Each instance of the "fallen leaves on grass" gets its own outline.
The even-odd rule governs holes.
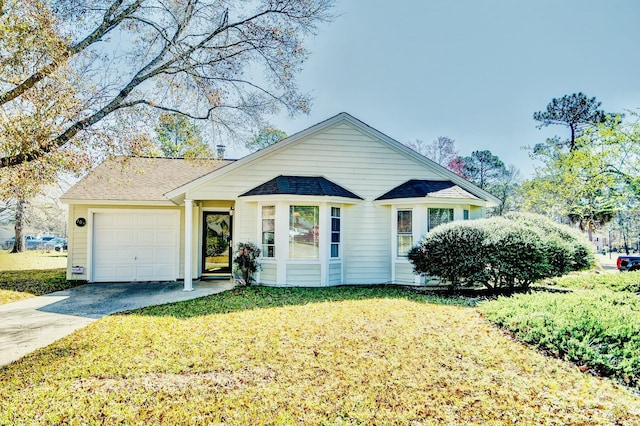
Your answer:
[[[0,423],[239,424],[636,424],[640,422],[639,397],[609,381],[585,375],[567,363],[546,357],[508,338],[485,322],[474,309],[428,303],[421,296],[406,292],[404,297],[384,297],[385,291],[370,289],[368,299],[360,289],[357,297],[346,297],[352,289],[332,290],[338,301],[299,303],[283,304],[279,289],[249,290],[205,298],[210,307],[227,297],[236,298],[235,306],[243,305],[242,297],[270,296],[279,306],[205,314],[202,300],[197,304],[200,316],[152,316],[139,313],[104,318],[51,346],[0,370],[0,396],[4,409],[0,414]],[[184,313],[189,304],[175,308]]]

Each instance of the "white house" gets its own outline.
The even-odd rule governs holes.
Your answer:
[[[191,289],[193,280],[211,276],[228,277],[231,272],[231,248],[239,242],[254,242],[262,249],[262,270],[256,279],[262,284],[288,286],[328,286],[342,284],[421,283],[421,278],[414,275],[406,252],[434,227],[443,222],[484,217],[485,208],[497,205],[497,198],[346,113],[341,113],[262,150],[235,161],[220,160],[195,162],[178,159],[121,157],[106,161],[68,191],[60,200],[69,204],[69,245],[67,278],[94,282],[151,281],[184,280],[185,291]]]

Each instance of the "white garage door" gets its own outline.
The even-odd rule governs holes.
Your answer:
[[[93,246],[92,257],[94,282],[153,281],[165,281],[176,280],[178,272],[179,240],[179,211],[151,211],[131,210],[115,212],[96,212],[93,216]]]

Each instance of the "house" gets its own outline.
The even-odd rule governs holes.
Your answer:
[[[414,275],[406,256],[408,250],[433,228],[444,222],[484,217],[485,209],[500,203],[497,198],[346,113],[340,114],[239,160],[189,161],[181,159],[120,157],[105,161],[66,193],[61,200],[69,205],[69,244],[67,278],[94,282],[151,281],[184,280],[184,290],[190,290],[194,279],[231,276],[231,248],[239,242],[255,242],[261,249],[261,269],[256,280],[265,285],[298,286],[320,286],[387,283],[420,284],[424,279]]]

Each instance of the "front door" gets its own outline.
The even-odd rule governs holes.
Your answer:
[[[202,261],[203,269],[203,274],[227,274],[231,273],[232,249],[232,216],[227,212],[205,212],[203,219],[203,257]]]

